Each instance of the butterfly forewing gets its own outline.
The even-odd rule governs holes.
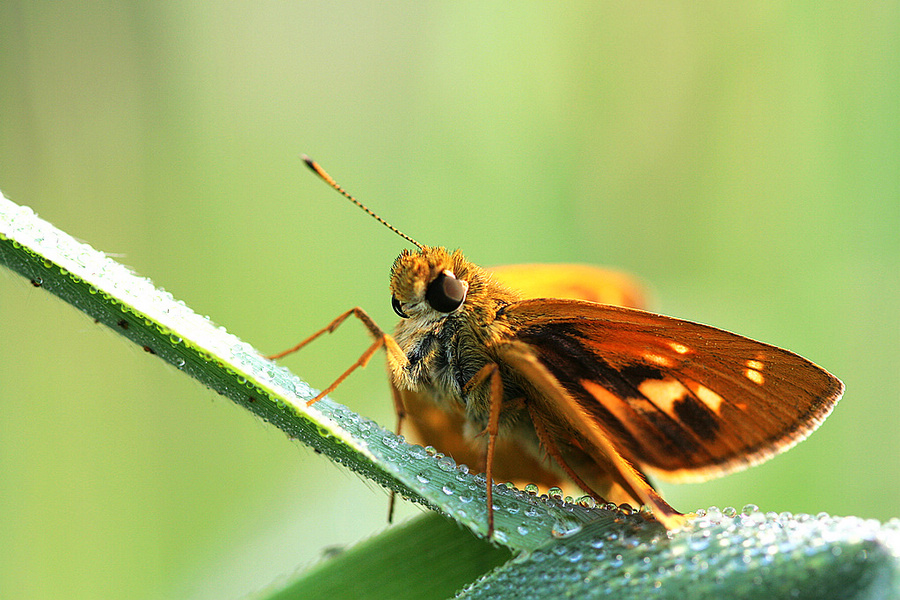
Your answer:
[[[502,312],[516,341],[527,344],[546,369],[617,444],[624,457],[669,479],[700,480],[755,464],[803,439],[826,417],[841,394],[844,386],[826,371],[796,354],[715,328],[642,311],[571,300],[539,299],[514,303]]]

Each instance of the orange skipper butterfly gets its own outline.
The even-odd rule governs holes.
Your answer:
[[[385,348],[399,424],[408,416],[425,444],[484,469],[487,481],[488,537],[493,533],[492,480],[497,475],[553,485],[567,479],[598,500],[645,504],[666,528],[677,527],[684,518],[651,487],[645,472],[671,480],[694,481],[719,476],[763,461],[801,441],[823,421],[843,393],[843,384],[828,372],[797,354],[716,328],[640,310],[642,303],[637,287],[624,276],[578,265],[505,267],[493,273],[469,262],[460,251],[426,246],[394,228],[341,188],[317,163],[304,156],[306,164],[333,188],[417,248],[403,251],[392,265],[390,283],[392,307],[401,319],[393,335],[385,334],[361,308],[351,309],[296,346],[270,358],[281,358],[336,328],[352,314],[364,324],[376,340],[349,369],[308,404],[333,391],[356,367],[365,366],[378,349]]]

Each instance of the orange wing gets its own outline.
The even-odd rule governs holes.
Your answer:
[[[636,280],[621,272],[584,265],[558,264],[532,264],[497,267],[489,269],[495,280],[507,287],[520,291],[525,298],[551,297],[580,299],[609,304],[638,307],[643,307],[645,294]],[[473,439],[474,432],[466,431],[464,415],[460,412],[446,412],[426,397],[414,392],[393,390],[402,397],[413,441],[434,447],[462,463],[483,471],[485,437]],[[556,486],[567,488],[575,495],[579,489],[571,484],[555,464],[547,460],[534,448],[525,446],[516,437],[501,437],[497,441],[493,468],[495,481],[514,481],[519,484],[536,483],[546,488]],[[610,490],[611,482],[602,474],[598,473],[589,480],[596,491],[605,493],[610,501],[621,502],[633,500],[630,495]]]
[[[514,333],[515,352],[509,363],[545,393],[538,410],[552,419],[563,418],[587,439],[598,434],[587,430],[597,427],[627,461],[673,480],[703,480],[760,462],[804,439],[827,416],[843,392],[843,384],[828,372],[794,353],[712,327],[641,311],[571,300],[545,299],[523,301],[506,307],[501,318],[507,319]]]
[[[643,285],[631,276],[619,271],[578,264],[526,264],[495,267],[489,270],[495,280],[508,287],[521,292],[523,298],[555,298],[583,300],[597,303],[636,308],[647,308],[646,291]]]

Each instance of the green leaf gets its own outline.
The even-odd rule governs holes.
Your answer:
[[[900,598],[900,520],[883,525],[862,519],[779,515],[711,509],[672,533],[641,514],[539,497],[502,485],[494,487],[495,541],[518,554],[463,590],[460,598],[557,598],[562,596],[636,598]],[[275,426],[363,476],[454,519],[476,534],[484,534],[486,524],[485,481],[433,449],[410,445],[378,425],[327,399],[307,408],[305,400],[317,393],[294,375],[262,357],[256,350],[119,264],[0,196],[0,262],[52,293]],[[296,590],[330,589],[331,597],[378,597],[376,588],[395,583],[399,590],[417,590],[409,572],[426,573],[440,595],[504,559],[502,554],[464,530],[439,525],[440,521],[424,519],[406,527],[390,531],[314,569],[300,580],[269,591],[271,598],[286,598]],[[331,587],[341,579],[353,579],[353,572],[373,574],[353,593]],[[446,574],[450,565],[456,573],[438,586],[436,574]],[[386,576],[376,587],[376,574]]]
[[[395,600],[421,600],[449,598],[458,590],[489,570],[506,562],[511,556],[509,551],[493,546],[433,512],[388,530],[313,567],[296,580],[285,584],[264,598],[271,600],[357,598]]]
[[[825,600],[881,599],[900,598],[900,521],[895,519],[883,526],[876,521],[853,518],[763,513],[751,506],[739,514],[732,510],[704,512],[681,531],[644,540],[625,535],[601,523],[592,523],[572,536],[519,556],[468,588],[460,597],[469,600],[518,598],[516,590],[527,589],[531,598],[615,598],[619,600],[668,599]]]
[[[485,479],[431,448],[409,445],[401,438],[326,397],[308,408],[305,401],[318,393],[293,374],[263,357],[256,349],[193,311],[145,278],[139,277],[117,262],[38,218],[30,208],[18,206],[0,195],[0,262],[48,291],[162,359],[324,455],[408,499],[441,512],[482,536],[487,530]],[[617,512],[547,501],[506,486],[494,486],[495,530],[494,541],[515,550],[533,549],[559,534],[599,518],[614,519]]]

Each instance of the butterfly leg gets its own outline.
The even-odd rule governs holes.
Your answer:
[[[312,399],[306,402],[308,406],[313,404],[331,392],[357,368],[366,366],[373,355],[381,346],[385,346],[388,356],[388,367],[390,381],[390,365],[392,361],[405,361],[405,356],[392,336],[385,334],[369,316],[360,307],[355,307],[340,315],[325,327],[316,332],[293,347],[289,349],[267,357],[272,361],[298,351],[325,333],[332,333],[351,315],[359,319],[376,339],[373,343],[350,368],[345,371],[338,379]],[[406,414],[400,393],[392,382],[391,387],[397,417],[396,434],[400,434],[401,426]],[[395,503],[395,492],[391,490],[388,511],[388,523],[392,522]]]
[[[357,368],[366,366],[373,355],[380,347],[384,346],[389,356],[389,363],[393,361],[405,361],[405,356],[391,335],[385,334],[369,316],[360,307],[355,307],[338,316],[328,325],[310,336],[295,346],[282,352],[266,357],[272,360],[277,359],[298,351],[323,334],[333,332],[351,315],[359,319],[376,339],[354,364],[352,365],[329,386],[312,399],[306,402],[308,406],[313,404],[331,392]]]
[[[270,360],[275,360],[294,353],[298,351],[325,333],[332,333],[351,315],[356,316],[376,338],[386,335],[360,307],[355,307],[341,314],[325,327],[311,335],[296,345],[286,350],[266,357]]]
[[[559,465],[570,479],[580,488],[587,493],[597,501],[602,503],[606,503],[606,499],[590,487],[568,464],[563,457],[559,448],[547,431],[542,418],[540,414],[531,407],[526,404],[536,433],[541,445],[552,459]]]
[[[477,372],[464,386],[464,393],[490,378],[490,410],[488,424],[486,429],[488,436],[487,450],[485,460],[486,494],[488,524],[487,539],[491,538],[494,530],[492,486],[493,486],[492,472],[496,440],[499,430],[499,419],[503,401],[503,384],[497,363],[488,363]]]

